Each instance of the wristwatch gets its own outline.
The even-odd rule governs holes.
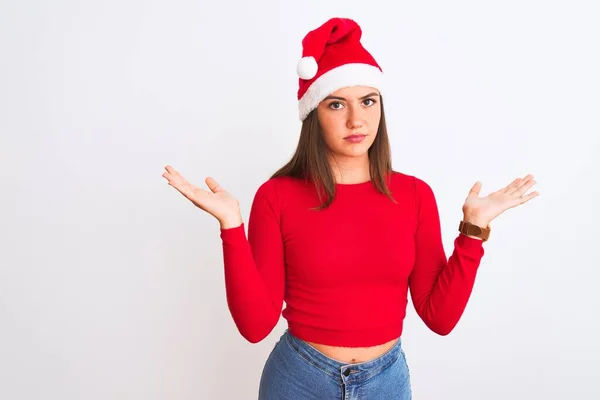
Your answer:
[[[488,240],[491,231],[490,227],[483,228],[474,224],[470,223],[466,221],[461,221],[458,230],[465,235],[474,236],[482,239],[484,242]]]

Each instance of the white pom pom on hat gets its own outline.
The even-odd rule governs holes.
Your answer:
[[[302,79],[309,80],[313,78],[317,73],[318,69],[318,65],[314,57],[310,56],[306,56],[308,57],[303,57],[298,61],[297,66],[297,72],[298,76]]]

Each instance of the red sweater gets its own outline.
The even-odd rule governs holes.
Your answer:
[[[364,347],[380,344],[401,336],[409,289],[413,304],[419,316],[431,330],[445,336],[456,326],[467,304],[484,251],[482,241],[459,233],[454,242],[454,251],[448,260],[443,247],[438,209],[431,186],[416,177],[394,171],[389,188],[397,204],[377,191],[371,181],[355,184],[336,184],[336,198],[330,207],[320,211],[309,210],[320,204],[316,190],[312,184],[292,177],[271,178],[258,188],[251,207],[247,238],[243,225],[221,230],[227,303],[235,324],[244,338],[253,343],[259,342],[271,332],[281,315],[287,320],[289,332],[304,340],[333,346]]]

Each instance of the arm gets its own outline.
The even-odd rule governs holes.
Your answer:
[[[451,332],[459,320],[463,313],[473,288],[477,270],[484,252],[481,240],[464,235],[460,233],[454,241],[454,250],[451,256],[447,259],[442,242],[439,212],[434,194],[430,186],[418,178],[415,178],[415,193],[418,217],[418,224],[415,236],[415,263],[409,279],[409,287],[413,304],[419,316],[430,329],[440,335],[446,335]]]
[[[283,304],[285,277],[284,254],[279,221],[279,200],[274,181],[270,180],[259,187],[255,195],[250,213],[247,239],[244,230],[244,224],[228,228],[226,224],[221,224],[221,236],[223,248],[225,284],[228,307],[239,332],[251,343],[257,343],[266,337],[276,325],[280,317]]]

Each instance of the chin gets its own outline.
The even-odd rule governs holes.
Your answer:
[[[348,157],[360,157],[367,156],[369,147],[365,146],[360,148],[356,147],[352,150],[354,151],[350,151],[347,149],[342,150],[337,154],[341,154]]]

